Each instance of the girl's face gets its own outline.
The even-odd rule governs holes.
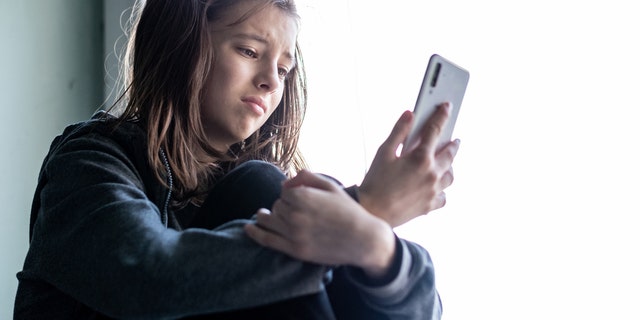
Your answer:
[[[205,85],[204,99],[201,111],[205,131],[214,147],[223,153],[231,145],[242,141],[247,138],[262,126],[280,103],[284,89],[284,79],[295,64],[295,46],[298,29],[295,19],[276,7],[269,5],[251,15],[241,23],[229,26],[255,5],[253,1],[243,1],[229,10],[227,15],[211,25],[210,32],[214,53],[211,71],[208,76]]]

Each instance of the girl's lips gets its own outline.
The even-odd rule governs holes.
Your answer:
[[[247,97],[242,99],[243,102],[249,105],[253,108],[255,112],[260,114],[261,115],[265,114],[267,111],[267,109],[262,99],[255,97]]]

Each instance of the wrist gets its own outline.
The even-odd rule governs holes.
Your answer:
[[[362,207],[370,213],[379,218],[386,221],[383,216],[378,213],[384,210],[379,208],[378,202],[376,201],[376,197],[369,192],[366,186],[360,185],[362,186],[357,187],[355,193],[356,191],[357,200]]]
[[[386,276],[392,268],[397,249],[396,246],[396,238],[394,233],[390,226],[382,220],[374,217],[377,226],[371,229],[373,237],[369,243],[372,244],[371,248],[367,251],[365,256],[362,260],[362,264],[360,267],[368,277],[375,279],[382,278]]]

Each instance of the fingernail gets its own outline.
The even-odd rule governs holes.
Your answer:
[[[408,121],[412,118],[411,117],[412,112],[408,110],[406,110],[402,115],[401,117],[403,121],[407,122]]]
[[[261,208],[259,209],[258,209],[257,213],[266,214],[271,214],[271,211],[265,208]]]

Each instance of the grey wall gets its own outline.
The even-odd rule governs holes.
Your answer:
[[[66,125],[89,117],[103,103],[105,82],[104,69],[114,69],[105,65],[105,52],[113,49],[113,45],[105,45],[106,33],[111,40],[119,30],[118,22],[112,20],[106,25],[110,32],[105,33],[104,17],[119,16],[122,8],[133,1],[113,0],[101,0],[50,0],[32,1],[0,0],[0,106],[1,110],[0,125],[0,202],[2,206],[0,210],[0,319],[11,319],[17,283],[15,275],[21,268],[28,245],[28,227],[30,206],[40,165],[53,137],[61,131]]]
[[[114,101],[118,92],[113,91],[118,75],[118,70],[119,59],[125,46],[127,41],[122,28],[126,26],[131,14],[131,8],[134,4],[136,0],[104,0],[104,14],[105,30],[104,34],[105,66],[105,72],[104,76],[105,84],[104,88],[105,104],[110,106]]]

